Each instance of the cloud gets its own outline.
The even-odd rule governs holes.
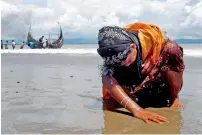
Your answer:
[[[116,25],[123,26],[129,23],[137,21],[141,21],[149,23],[153,23],[159,26],[163,29],[167,31],[170,36],[174,38],[189,37],[197,38],[202,36],[202,0],[196,0],[194,3],[193,0],[143,0],[95,0],[30,0],[29,2],[26,0],[2,0],[1,3],[2,10],[1,12],[2,38],[25,38],[30,24],[32,24],[32,28],[34,36],[38,37],[49,32],[58,32],[58,28],[57,21],[61,23],[65,37],[69,38],[72,37],[97,37],[97,33],[100,28],[105,25]]]

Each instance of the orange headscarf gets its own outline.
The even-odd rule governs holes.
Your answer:
[[[124,27],[124,29],[129,31],[138,32],[138,36],[142,47],[142,57],[144,61],[148,56],[151,57],[152,62],[155,64],[158,60],[159,59],[161,50],[164,44],[164,32],[160,30],[160,28],[152,24],[148,24],[140,22],[135,23],[131,24],[130,24]]]

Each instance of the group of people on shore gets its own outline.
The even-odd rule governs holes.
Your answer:
[[[1,49],[8,49],[8,44],[9,46],[8,40],[6,40],[5,45],[2,39],[1,41]],[[12,49],[15,49],[16,44],[15,40],[12,40],[11,46],[12,44]],[[24,45],[28,44],[23,41],[21,47],[20,45],[20,49],[23,49],[24,47]]]
[[[43,35],[42,37],[39,38],[39,42],[43,44],[43,48],[48,48],[49,44],[50,44],[47,38],[46,40]],[[20,47],[20,49],[23,49],[25,45],[27,45],[31,48],[33,49],[34,47],[34,43],[32,42],[27,43],[23,41]],[[9,43],[7,39],[5,42],[5,44],[3,40],[1,40],[1,49],[8,49],[8,48]],[[15,40],[12,40],[11,46],[12,44],[12,49],[15,49],[16,44]]]

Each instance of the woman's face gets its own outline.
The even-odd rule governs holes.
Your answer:
[[[122,64],[122,66],[128,67],[129,66],[136,60],[137,53],[136,46],[135,44],[131,44],[130,47],[131,51],[127,58],[126,59]]]

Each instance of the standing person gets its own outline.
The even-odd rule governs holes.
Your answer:
[[[15,46],[16,44],[14,40],[12,40],[12,48],[15,49]]]
[[[3,40],[1,40],[1,49],[3,49]]]
[[[145,110],[146,107],[173,107],[175,106],[183,108],[183,106],[180,102],[178,95],[182,87],[184,66],[183,55],[183,49],[175,42],[170,39],[165,37],[164,32],[158,27],[152,24],[148,24],[139,22],[137,23],[130,24],[123,28],[115,26],[107,26],[100,29],[98,36],[98,42],[99,48],[97,49],[98,53],[103,59],[104,63],[102,69],[102,81],[103,87],[102,92],[104,100],[113,99],[132,113],[136,117],[148,123],[151,121],[159,123],[164,122],[168,122],[167,118]]]
[[[6,39],[5,48],[6,49],[8,49],[8,41]]]

